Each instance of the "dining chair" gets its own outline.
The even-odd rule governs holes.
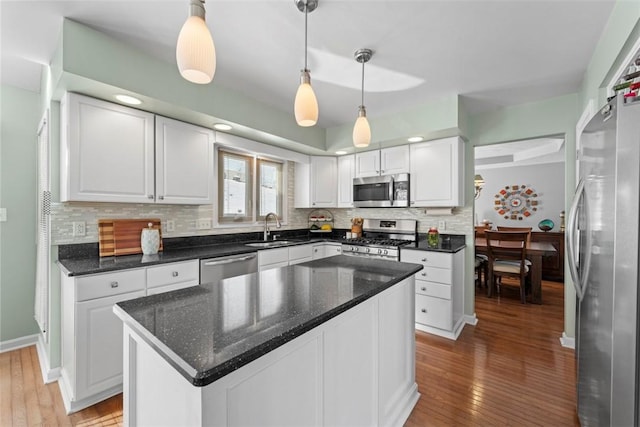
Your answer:
[[[495,278],[510,277],[518,279],[520,283],[520,296],[522,304],[526,303],[526,278],[529,268],[525,261],[527,238],[527,232],[503,231],[486,231],[485,233],[487,244],[487,249],[489,260],[488,296],[491,297],[496,284]],[[500,287],[505,284],[501,280]]]
[[[532,227],[519,227],[501,226],[497,226],[497,230],[500,231],[523,232],[528,232],[527,241],[527,245],[531,244],[531,239]],[[531,279],[530,275],[527,275],[527,290],[531,289],[530,288],[530,283]],[[532,262],[528,259],[525,258],[525,262],[527,267],[531,268]]]
[[[483,254],[475,254],[475,274],[476,284],[482,287],[483,285],[488,286],[488,256]],[[475,226],[475,237],[485,237],[485,231],[490,229],[492,227],[488,224],[482,224],[484,225]]]

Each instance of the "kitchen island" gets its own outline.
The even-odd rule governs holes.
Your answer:
[[[415,382],[414,301],[414,274],[421,269],[420,265],[342,256],[335,256],[293,266],[278,268],[158,295],[118,303],[113,310],[124,321],[124,425],[400,425],[409,415],[419,396]]]

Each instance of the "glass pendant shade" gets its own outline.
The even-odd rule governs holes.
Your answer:
[[[363,106],[361,106],[359,115],[355,123],[353,130],[353,143],[355,147],[359,148],[363,148],[369,146],[371,139],[371,131],[369,123],[366,116],[366,113]]]
[[[295,98],[294,107],[294,112],[296,121],[299,126],[306,127],[314,126],[317,123],[319,111],[317,99],[310,83],[310,78],[308,70],[302,70],[301,83],[298,88]]]
[[[182,77],[191,82],[199,84],[206,84],[211,82],[214,76],[216,67],[216,59],[214,43],[210,32],[203,18],[199,16],[190,16],[186,21],[181,30],[178,37],[176,51],[177,64]]]

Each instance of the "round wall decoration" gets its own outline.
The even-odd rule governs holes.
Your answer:
[[[504,219],[519,220],[530,216],[538,210],[539,203],[537,194],[534,189],[526,185],[510,185],[503,188],[495,195],[494,208]]]

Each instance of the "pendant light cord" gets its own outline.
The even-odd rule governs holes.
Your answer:
[[[365,62],[363,59],[362,64],[362,80],[361,101],[361,105],[364,106],[364,70]]]
[[[305,68],[304,66],[305,72],[308,68],[307,63],[307,24],[308,8],[307,1],[305,1]]]

